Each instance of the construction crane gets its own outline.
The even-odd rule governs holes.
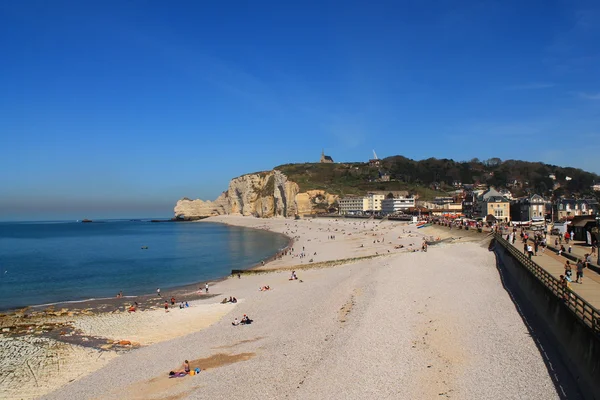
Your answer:
[[[378,160],[377,154],[376,154],[375,150],[373,150],[374,160]]]

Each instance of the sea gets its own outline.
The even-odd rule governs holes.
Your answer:
[[[105,220],[86,223],[73,221],[39,222],[0,222],[0,311],[27,306],[115,297],[121,290],[124,296],[155,293],[156,288],[169,289],[228,276],[232,269],[248,268],[273,255],[287,245],[288,239],[283,235],[266,231],[206,222],[151,222],[147,220]]]

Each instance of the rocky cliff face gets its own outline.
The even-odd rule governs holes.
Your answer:
[[[298,214],[310,214],[326,210],[336,201],[338,197],[321,190],[311,190],[303,193],[299,193],[299,187],[295,182],[289,181],[285,175],[278,170],[244,175],[231,180],[227,191],[222,193],[215,201],[192,200],[185,198],[178,201],[174,209],[175,217],[198,217],[227,214],[253,215],[259,217],[292,217]]]

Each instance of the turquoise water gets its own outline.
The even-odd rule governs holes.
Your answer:
[[[148,221],[108,221],[99,223],[55,222],[0,223],[0,309],[67,301],[74,301],[96,298],[114,297],[121,290],[126,296],[153,293],[157,287],[165,289],[226,276],[234,269],[249,267],[272,255],[288,243],[284,236],[269,232],[211,223],[152,223]]]

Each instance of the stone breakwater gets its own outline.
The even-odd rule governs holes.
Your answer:
[[[174,209],[175,217],[199,217],[232,214],[238,214],[246,216],[269,217],[292,217],[296,215],[313,214],[318,211],[322,212],[326,210],[337,201],[338,196],[330,194],[322,190],[310,190],[306,192],[300,192],[298,185],[290,180],[280,171],[275,170],[244,175],[231,180],[227,191],[223,192],[215,201],[192,200],[187,198],[179,200]]]

